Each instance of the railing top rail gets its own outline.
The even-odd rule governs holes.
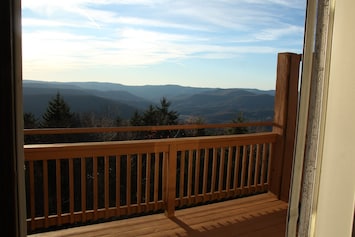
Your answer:
[[[234,123],[212,124],[195,124],[173,125],[147,126],[135,126],[113,127],[101,127],[79,128],[53,128],[31,129],[24,129],[24,135],[42,135],[47,134],[45,135],[52,134],[72,134],[95,133],[99,133],[122,132],[128,132],[151,131],[173,130],[190,129],[195,129],[218,128],[224,128],[247,127],[257,127],[272,126],[275,124],[271,121],[261,121],[256,122]]]
[[[221,146],[235,144],[233,145],[253,144],[274,142],[276,141],[277,133],[271,132],[265,132],[261,133],[232,135],[209,136],[201,137],[172,138],[154,139],[141,140],[119,141],[97,142],[64,143],[50,144],[36,144],[24,145],[26,156],[26,160],[52,159],[57,158],[62,158],[68,156],[73,157],[77,154],[86,155],[94,155],[115,154],[124,152],[125,154],[139,152],[161,152],[168,151],[170,144],[174,144],[178,148],[184,149],[189,147],[202,148],[209,146],[212,144],[217,144]]]

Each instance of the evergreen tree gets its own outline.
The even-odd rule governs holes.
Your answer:
[[[50,101],[49,100],[48,106],[45,113],[43,114],[42,118],[43,120],[41,124],[41,127],[46,128],[66,128],[71,127],[75,124],[75,119],[74,114],[70,111],[70,107],[69,106],[64,100],[61,96],[59,92],[58,92],[54,98]]]
[[[178,114],[176,111],[169,111],[169,108],[171,104],[171,102],[168,102],[166,98],[164,97],[163,97],[160,102],[160,108],[158,105],[156,108],[158,117],[157,120],[157,125],[175,125],[177,124]]]
[[[150,126],[159,125],[158,112],[156,108],[152,106],[151,104],[145,112],[144,111],[143,118],[143,125],[148,126]]]
[[[143,124],[143,119],[140,113],[136,110],[133,115],[129,122],[131,126],[142,126]]]
[[[146,111],[145,111],[141,115],[137,110],[134,114],[130,120],[130,124],[133,126],[145,126],[168,125],[174,125],[178,124],[178,113],[169,109],[171,104],[164,96],[160,102],[159,106],[150,105]],[[174,136],[174,131],[159,131],[157,132],[148,132],[136,133],[136,139],[151,138],[161,138],[170,137]]]

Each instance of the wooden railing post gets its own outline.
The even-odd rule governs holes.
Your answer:
[[[165,178],[167,187],[166,188],[165,209],[165,215],[168,217],[173,217],[175,213],[175,208],[176,188],[176,178],[177,158],[177,151],[176,144],[172,143],[171,142],[169,149],[169,153],[167,157],[168,158],[167,163],[167,172],[165,172],[166,176]]]
[[[274,121],[273,132],[277,132],[278,136],[275,147],[274,156],[271,164],[270,185],[269,190],[278,196],[280,200],[288,201],[289,191],[292,169],[294,146],[294,142],[296,127],[296,122],[298,102],[298,94],[299,72],[301,58],[301,54],[287,53],[278,53],[276,88],[274,107]]]

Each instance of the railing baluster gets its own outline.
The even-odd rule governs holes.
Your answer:
[[[61,186],[61,161],[60,159],[56,159],[56,185],[57,203],[57,225],[60,226],[61,226],[62,222],[62,203]]]
[[[254,163],[253,161],[254,159],[254,153],[253,155],[254,146],[252,143],[249,147],[248,162],[248,174],[247,183],[248,193],[251,189],[251,185],[252,177],[253,177],[252,175],[252,171]]]
[[[81,160],[81,201],[82,217],[82,221],[85,222],[86,220],[86,158],[82,157]]]
[[[35,210],[36,210],[35,201],[35,191],[34,166],[34,161],[30,160],[32,161],[29,161],[29,169],[30,187],[30,201],[31,219],[31,230],[34,230],[35,228],[35,219],[36,215]]]
[[[141,204],[142,186],[142,159],[141,154],[137,154],[137,201],[138,211],[140,214],[141,210]]]
[[[131,175],[131,157],[128,153],[126,156],[127,161],[126,164],[127,171],[126,182],[126,199],[127,213],[128,215],[131,214]]]
[[[204,159],[203,176],[203,188],[202,192],[203,196],[203,200],[206,201],[207,184],[208,170],[209,157],[207,148],[205,148],[204,151]]]
[[[247,149],[247,145],[243,145],[243,150],[242,165],[241,182],[241,189],[242,193],[244,193],[245,183],[246,169],[246,165]]]
[[[211,186],[210,191],[212,195],[211,196],[211,197],[213,200],[214,196],[216,180],[217,158],[217,148],[214,147],[213,149],[212,164],[212,171]]]
[[[227,165],[227,169],[226,184],[226,188],[227,196],[229,196],[230,186],[231,177],[232,161],[232,150],[233,152],[232,146],[229,146],[228,149]]]
[[[257,144],[256,147],[256,159],[255,166],[254,183],[255,191],[258,191],[259,178],[260,172],[260,145],[262,144]]]
[[[69,159],[69,201],[70,223],[74,223],[74,179],[73,162],[73,158]]]
[[[169,156],[169,153],[167,152],[163,152],[163,156],[162,173],[162,198],[165,202],[166,201],[168,196],[167,189],[168,166],[168,162],[167,160]]]
[[[267,180],[267,184],[270,185],[271,165],[270,165],[272,161],[272,159],[274,155],[273,152],[274,154],[274,145],[271,143],[269,143],[269,150],[268,165]]]
[[[263,146],[262,162],[261,173],[261,185],[262,189],[264,189],[265,183],[266,167],[267,169],[266,164],[267,160],[268,144],[264,143]]]
[[[195,172],[195,192],[194,194],[195,198],[195,202],[198,202],[199,191],[199,187],[200,171],[200,154],[199,149],[196,149],[196,155]]]
[[[105,212],[105,217],[108,218],[109,216],[109,181],[109,157],[107,154],[104,158],[104,194]]]
[[[146,156],[146,191],[145,197],[146,207],[147,211],[151,210],[150,209],[149,205],[150,201],[150,189],[151,171],[151,159],[150,154],[147,153]]]
[[[48,164],[47,160],[43,160],[43,197],[44,203],[43,201],[44,209],[44,225],[46,229],[48,226],[48,220],[49,212],[48,207],[49,209],[48,196]]]
[[[240,147],[242,146],[236,146],[235,160],[234,179],[234,186],[233,184],[234,188],[233,187],[236,196],[237,192],[237,191],[239,187],[238,185],[239,177],[239,173],[240,173],[239,171],[240,167],[239,162],[240,164],[240,152],[242,148]]]
[[[159,184],[159,153],[155,153],[155,157],[154,162],[155,160],[154,175],[154,205],[156,211],[158,208],[158,202]]]
[[[180,181],[179,190],[180,204],[184,203],[183,202],[184,192],[184,182],[185,160],[185,151],[181,151],[180,164]]]
[[[93,158],[93,202],[94,220],[97,220],[98,218],[98,166],[98,159],[95,155]]]
[[[121,167],[121,159],[120,155],[116,155],[116,196],[116,215],[119,216],[120,216],[121,198],[120,191],[121,193],[121,184],[120,186],[121,180],[120,178],[121,172],[120,173]]]
[[[225,148],[222,147],[221,149],[220,160],[219,175],[219,179],[218,190],[219,194],[218,195],[220,199],[222,196],[223,183],[224,179],[223,181],[224,175],[224,168],[225,152]]]
[[[187,189],[188,203],[191,203],[191,199],[192,185],[192,172],[193,156],[193,150],[189,150],[188,157],[187,156],[188,160],[188,176]]]

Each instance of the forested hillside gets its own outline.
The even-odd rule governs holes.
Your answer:
[[[58,93],[62,96],[73,112],[80,114],[91,114],[100,118],[105,117],[115,119],[118,117],[123,120],[128,120],[133,116],[136,111],[140,112],[145,111],[150,105],[157,106],[162,98],[166,98],[171,104],[171,108],[179,113],[179,121],[194,120],[199,120],[208,123],[216,123],[231,122],[238,114],[242,113],[245,119],[250,121],[261,120],[271,120],[273,115],[274,97],[274,91],[265,91],[254,89],[240,89],[236,88],[232,89],[207,88],[185,87],[176,85],[142,86],[127,86],[119,84],[92,82],[72,82],[68,83],[50,82],[45,82],[24,80],[23,85],[24,112],[33,114],[39,120],[45,111],[49,101]]]

